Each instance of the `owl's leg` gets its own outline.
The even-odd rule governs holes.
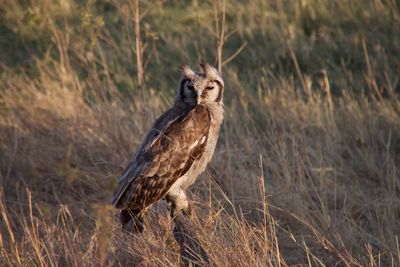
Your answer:
[[[186,195],[182,189],[176,190],[170,190],[166,196],[166,200],[169,206],[172,219],[173,217],[174,223],[173,234],[176,240],[180,247],[180,251],[181,259],[183,266],[209,266],[209,258],[205,250],[198,239],[197,235],[189,217],[190,209],[189,202]]]
[[[182,211],[187,214],[190,214],[190,209],[189,202],[185,193],[181,188],[174,190],[170,190],[167,194],[165,198],[168,204],[170,211],[171,217],[174,218],[178,213]]]
[[[120,215],[120,221],[122,225],[122,229],[125,231],[135,233],[139,233],[143,232],[144,228],[144,226],[143,211],[139,209],[124,209],[126,210],[121,210]]]

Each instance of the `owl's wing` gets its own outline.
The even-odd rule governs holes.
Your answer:
[[[199,105],[171,121],[163,122],[168,126],[159,130],[153,128],[154,132],[148,135],[155,135],[145,141],[137,155],[135,161],[131,162],[120,177],[119,188],[113,199],[113,203],[116,208],[124,209],[128,208],[143,208],[158,200],[166,194],[174,182],[188,171],[195,160],[200,158],[205,151],[210,125],[210,114],[206,107]]]

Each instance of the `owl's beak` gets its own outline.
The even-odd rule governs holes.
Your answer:
[[[197,96],[196,101],[197,101],[197,105],[199,105],[202,101],[204,99],[202,90],[198,90],[197,92]]]

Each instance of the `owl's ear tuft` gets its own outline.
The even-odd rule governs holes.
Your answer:
[[[199,63],[199,66],[204,70],[206,64],[207,66],[207,63],[203,60],[202,59]]]
[[[218,70],[214,68],[214,67],[207,63],[203,61],[202,60],[199,64],[203,71],[206,76],[206,77],[214,79],[215,77],[219,76]]]
[[[188,79],[192,79],[195,75],[195,73],[188,65],[184,64],[183,63],[180,67],[180,72],[182,76]]]

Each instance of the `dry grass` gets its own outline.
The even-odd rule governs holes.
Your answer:
[[[400,169],[400,102],[398,97],[399,41],[392,31],[400,24],[397,1],[352,1],[348,6],[320,0],[292,2],[276,0],[254,4],[238,3],[227,6],[227,31],[238,30],[226,45],[225,58],[245,41],[249,46],[232,62],[224,67],[226,115],[217,150],[207,172],[191,189],[195,207],[193,221],[201,241],[215,266],[286,266],[291,265],[328,266],[400,266]],[[121,233],[115,211],[108,204],[120,173],[156,117],[170,105],[178,77],[176,69],[181,61],[195,63],[199,57],[214,58],[212,34],[207,37],[208,19],[213,16],[210,8],[193,1],[190,6],[194,16],[178,3],[158,5],[145,16],[145,34],[151,57],[146,70],[144,95],[135,90],[135,69],[132,65],[132,23],[129,18],[130,6],[118,8],[117,2],[107,2],[115,17],[101,4],[85,3],[82,8],[74,1],[55,2],[31,1],[25,17],[21,15],[25,3],[5,1],[1,26],[17,25],[12,36],[20,38],[14,47],[24,58],[12,53],[2,63],[0,73],[0,266],[124,266],[137,264],[141,266],[175,266],[179,260],[178,249],[172,235],[172,225],[163,203],[157,204],[148,215],[145,234],[127,237]],[[324,68],[322,79],[313,72]],[[153,37],[159,44],[152,47]],[[33,37],[31,30],[39,31]]]

